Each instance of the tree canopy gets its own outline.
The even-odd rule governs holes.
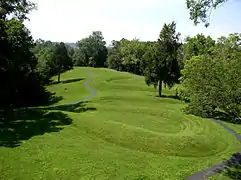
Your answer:
[[[23,20],[27,18],[27,14],[37,6],[32,2],[28,0],[0,0],[0,18],[4,20],[7,20],[8,16],[11,15],[16,19]]]
[[[41,96],[43,95],[44,91],[42,84],[41,79],[39,75],[35,70],[36,64],[37,66],[37,61],[31,49],[35,45],[29,31],[26,28],[21,22],[15,19],[12,19],[5,22],[1,18],[0,22],[1,28],[1,45],[4,49],[1,48],[0,59],[0,69],[1,91],[0,95],[1,97],[0,106],[3,108],[14,106],[20,106],[25,105],[30,103],[34,104],[42,100]]]
[[[66,47],[64,43],[62,42],[60,43],[55,45],[53,55],[53,63],[54,67],[56,70],[58,74],[58,82],[60,82],[60,73],[66,71],[66,70],[70,70],[73,66],[72,60],[69,55]]]
[[[78,50],[77,48],[73,56],[74,60],[74,65],[81,66],[103,67],[106,65],[107,52],[106,43],[102,34],[102,32],[98,31],[94,31],[90,36],[81,40],[77,42],[77,44]]]
[[[186,0],[186,4],[188,9],[189,9],[190,13],[190,19],[193,20],[194,24],[196,25],[202,22],[203,23],[204,23],[206,27],[209,26],[210,17],[212,10],[218,7],[228,1],[230,0]]]
[[[181,79],[182,85],[185,89],[189,97],[190,102],[186,108],[187,112],[197,115],[207,117],[211,117],[220,112],[224,113],[233,120],[240,121],[241,113],[241,98],[240,100],[241,94],[241,78],[241,70],[240,72],[241,64],[241,56],[240,35],[236,34],[232,34],[227,38],[221,37],[215,45],[213,49],[213,53],[209,54],[208,53],[200,54],[197,56],[193,56],[189,61],[185,61],[185,65],[182,71],[182,75]]]

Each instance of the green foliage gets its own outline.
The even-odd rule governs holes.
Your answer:
[[[186,87],[185,89],[182,85],[178,85],[176,89],[176,95],[178,98],[179,99],[186,102],[190,102],[189,92],[188,94]]]
[[[0,0],[0,18],[6,21],[7,21],[8,16],[11,15],[15,18],[20,19],[18,20],[23,20],[27,18],[26,15],[32,10],[36,7],[35,4],[28,0]]]
[[[140,41],[136,39],[129,41],[124,39],[120,41],[120,53],[122,56],[122,64],[124,65],[127,72],[131,72],[139,75],[144,73],[142,71],[142,70],[140,67],[142,56],[144,55],[146,48],[146,43],[144,42],[140,42]]]
[[[201,22],[205,23],[205,26],[208,27],[209,25],[209,21],[210,15],[212,11],[213,8],[216,8],[222,4],[228,1],[229,0],[186,0],[186,4],[188,9],[189,9],[190,13],[190,19],[193,20],[194,24],[196,25]]]
[[[53,76],[59,73],[59,72],[63,72],[72,68],[73,66],[73,58],[75,51],[75,49],[63,43],[54,43],[50,41],[44,41],[40,39],[39,39],[35,42],[35,46],[32,50],[38,60],[38,64],[37,65],[36,70],[40,75],[45,84],[49,83],[52,76]]]
[[[82,66],[101,67],[105,67],[106,63],[107,53],[106,43],[102,34],[102,32],[98,31],[94,31],[90,36],[81,40],[77,42],[78,50],[77,48],[73,56],[73,61],[75,66]]]
[[[192,58],[194,56],[196,56],[204,54],[210,54],[210,56],[213,52],[215,44],[215,40],[214,40],[209,36],[205,37],[203,34],[199,34],[193,37],[187,37],[185,41],[186,42],[185,46],[184,55],[184,60],[188,60]]]
[[[182,84],[188,91],[190,98],[190,102],[187,107],[187,111],[188,111],[196,115],[205,116],[213,116],[216,111],[221,111],[226,113],[230,117],[237,120],[240,119],[241,113],[241,88],[241,70],[240,72],[241,64],[241,56],[232,56],[229,60],[221,54],[217,54],[213,56],[207,54],[203,55],[194,57],[189,61],[186,61],[184,70],[182,72],[183,76],[181,78]]]
[[[177,83],[180,76],[180,71],[178,63],[178,48],[179,48],[181,44],[179,42],[179,33],[176,33],[176,26],[175,22],[170,23],[172,24],[164,24],[162,31],[160,33],[159,38],[157,42],[154,46],[154,47],[149,49],[144,56],[144,58],[147,64],[147,66],[145,69],[145,76],[146,82],[148,85],[152,84],[156,87],[158,83],[159,85],[159,94],[161,97],[162,86],[162,82],[170,87],[172,87],[176,81]]]
[[[54,69],[55,69],[54,65],[52,59],[53,61],[53,48],[49,47],[47,48],[43,48],[36,54],[37,60],[38,58],[38,63],[36,67],[36,70],[40,75],[45,83],[48,83],[51,77],[56,73]]]
[[[120,51],[120,42],[118,41],[112,41],[112,46],[108,48],[108,52],[107,63],[108,68],[113,69],[120,71],[125,70],[123,69],[124,67],[122,61],[122,57]]]
[[[121,71],[125,71],[140,75],[144,75],[144,71],[145,65],[143,57],[147,49],[148,43],[146,42],[142,42],[137,39],[130,40],[124,39],[120,40],[122,41],[114,41],[113,40],[112,45],[109,49],[107,63],[109,68],[114,69]]]
[[[71,69],[73,67],[73,63],[72,60],[69,55],[66,47],[64,43],[62,42],[60,43],[55,45],[53,55],[53,65],[55,69],[56,72],[58,72],[58,82],[60,82],[60,73]]]
[[[230,34],[229,37],[225,37],[223,36],[219,38],[218,38],[216,46],[215,53],[222,57],[227,58],[225,59],[229,60],[236,57],[236,56],[240,56],[241,48],[241,33],[232,33],[234,34]]]
[[[29,32],[26,28],[19,20],[13,19],[5,21],[2,19],[0,19],[1,38],[0,43],[2,48],[0,55],[0,75],[1,85],[0,96],[1,94],[0,108],[6,108],[26,105],[30,105],[37,104],[43,101],[45,99],[43,98],[45,91],[41,79],[39,75],[35,70],[36,64],[37,66],[37,61],[31,49],[33,48],[34,44]]]

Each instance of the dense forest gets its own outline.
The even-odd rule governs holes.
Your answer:
[[[231,34],[227,37],[221,37],[215,40],[209,36],[205,37],[202,33],[192,37],[186,37],[185,41],[182,43],[180,39],[180,33],[176,32],[176,23],[164,24],[156,41],[152,42],[149,41],[145,42],[137,39],[129,40],[124,38],[120,40],[113,40],[111,45],[107,46],[101,31],[94,31],[88,37],[81,39],[76,43],[77,47],[61,42],[56,42],[46,41],[39,39],[34,41],[29,30],[24,26],[23,22],[27,17],[28,12],[34,8],[34,4],[24,0],[14,0],[17,2],[3,4],[0,14],[0,29],[1,37],[0,42],[1,46],[0,59],[0,76],[2,84],[1,89],[1,109],[6,109],[27,106],[36,106],[54,100],[53,95],[46,92],[45,86],[51,83],[53,76],[58,75],[58,82],[61,82],[61,73],[71,69],[75,66],[103,67],[113,69],[119,71],[124,71],[145,76],[146,85],[153,85],[158,88],[161,97],[163,85],[172,88],[176,83],[176,94],[179,99],[187,102],[186,112],[205,117],[210,117],[222,114],[231,118],[235,121],[239,121],[241,116],[241,34],[235,33]],[[195,14],[195,4],[190,1],[187,7],[191,9],[191,18],[198,24],[198,18]]]

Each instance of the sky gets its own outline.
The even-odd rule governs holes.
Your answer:
[[[241,32],[241,25],[240,21],[241,13],[241,0],[231,0],[213,12],[211,16],[211,25],[206,29],[203,24],[195,26],[189,18],[189,13],[186,7],[185,0],[100,0],[34,0],[37,4],[37,10],[32,11],[29,15],[30,21],[25,21],[25,24],[30,31],[34,39],[40,38],[44,40],[50,40],[56,42],[75,42],[89,36],[94,31],[101,31],[108,45],[113,40],[119,40],[123,38],[130,39],[136,38],[145,41],[156,41],[164,23],[176,22],[177,32],[180,32],[182,39],[188,36],[194,36],[199,33],[210,36],[215,39],[221,36],[226,36],[231,33],[236,32]]]

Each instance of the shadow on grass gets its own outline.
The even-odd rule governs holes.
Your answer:
[[[85,79],[83,78],[74,78],[76,79],[71,79],[63,81],[60,82],[64,84],[70,83],[77,82]]]
[[[63,97],[61,96],[56,96],[55,93],[49,92],[46,91],[44,95],[43,100],[41,103],[42,104],[36,104],[37,106],[40,105],[50,106],[51,105],[57,103],[62,100],[63,100]]]
[[[241,124],[241,121],[236,119],[234,118],[236,117],[231,116],[224,112],[216,111],[210,116],[210,118],[214,118],[214,119],[223,121],[228,122],[234,124]]]
[[[62,111],[79,113],[87,111],[96,110],[96,108],[86,107],[86,103],[79,103],[72,105],[67,105],[54,108],[53,107],[47,108],[36,108],[22,109],[12,110],[10,109],[0,112],[0,146],[9,147],[13,148],[20,146],[22,142],[27,140],[32,137],[42,135],[46,133],[57,132],[61,131],[66,125],[70,125],[72,123],[72,119],[68,117],[69,116]]]
[[[220,167],[216,167],[218,168],[214,170],[214,173],[211,172],[212,175],[218,174],[222,172],[223,172],[222,175],[223,175],[230,178],[228,179],[239,180],[241,179],[241,152],[238,153],[234,154],[233,154],[231,158],[229,160],[225,161],[218,166]],[[210,169],[212,169],[211,167]],[[208,173],[207,171],[206,173]]]
[[[240,163],[232,168],[227,170],[224,174],[224,175],[229,177],[230,179],[239,180],[241,179],[241,161]]]
[[[74,78],[76,79],[72,79],[61,81],[59,82],[63,84],[72,83],[84,80],[86,78]],[[57,81],[53,81],[49,83],[51,85],[55,84],[59,84]]]
[[[155,96],[157,97],[164,98],[168,98],[180,100],[180,98],[178,96],[174,95],[162,95],[161,97],[159,96]]]

